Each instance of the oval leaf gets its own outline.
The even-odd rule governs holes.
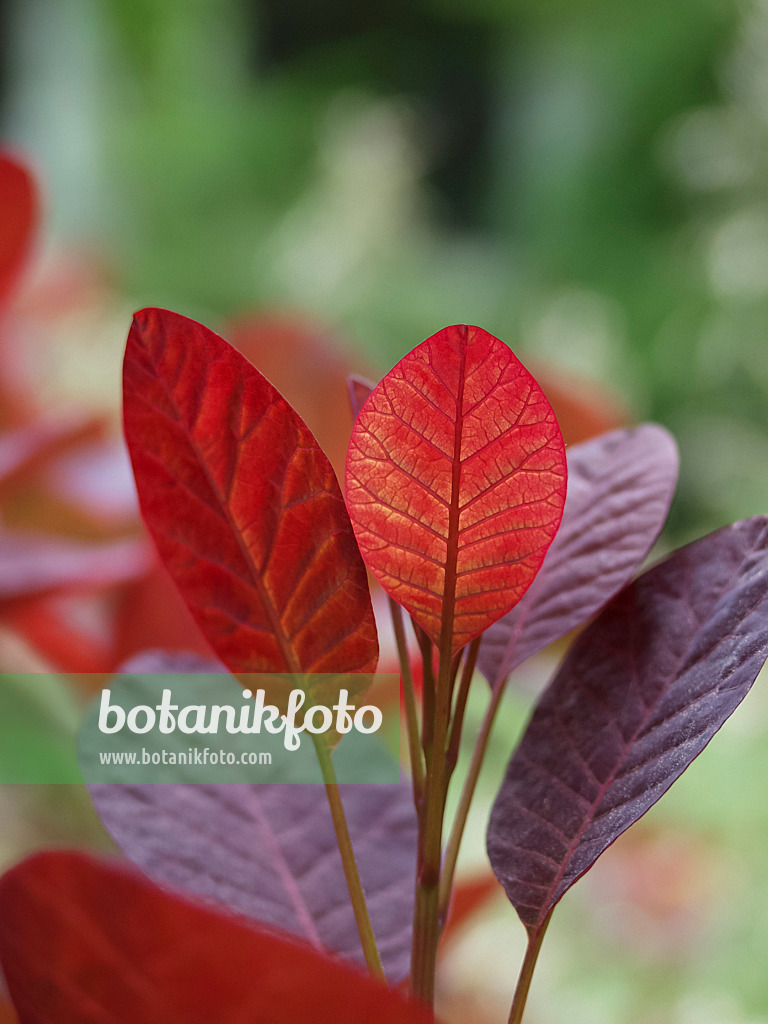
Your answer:
[[[567,449],[568,489],[562,523],[536,578],[518,605],[486,631],[480,650],[477,665],[492,685],[500,685],[520,663],[587,620],[627,583],[652,546],[664,524],[675,489],[679,460],[675,441],[665,429],[652,423],[634,428],[614,431]]]
[[[143,515],[166,564],[207,640],[227,667],[236,672],[270,671],[309,672],[373,671],[377,660],[376,632],[364,568],[332,467],[303,422],[272,385],[223,339],[195,321],[164,310],[150,309],[137,313],[129,335],[124,366],[124,421]]]
[[[93,785],[89,789],[104,825],[129,858],[158,883],[193,894],[245,916],[299,936],[317,949],[363,962],[360,943],[329,809],[321,787],[308,785]],[[416,822],[410,783],[398,786],[350,785],[339,787],[378,946],[387,976],[396,983],[409,974],[414,865],[416,860]]]
[[[161,1021],[165,1024],[209,1024],[216,1021],[282,1024],[311,1021],[315,1024],[427,1024],[434,1019],[427,1010],[351,968],[278,935],[259,932],[233,918],[162,891],[123,867],[72,852],[45,852],[16,866],[0,880],[0,961],[22,1024],[136,1024],[141,1021]]]
[[[556,678],[543,695],[508,770],[492,812],[488,835],[488,852],[494,870],[531,936],[540,931],[555,904],[611,843],[654,804],[700,752],[748,692],[768,654],[768,519],[762,517],[737,523],[677,551],[618,594],[572,648]]]
[[[560,522],[566,489],[566,464],[561,434],[553,413],[538,385],[505,344],[479,328],[462,325],[446,328],[416,347],[375,387],[354,423],[347,463],[346,484],[347,503],[360,548],[370,568],[389,595],[406,608],[437,645],[450,639],[455,653],[518,602],[536,574]]]
[[[103,824],[128,857],[158,883],[189,892],[249,917],[299,936],[319,950],[329,951],[363,962],[359,937],[328,805],[319,786],[290,784],[224,785],[92,785],[88,787]],[[413,868],[416,861],[417,825],[410,784],[402,781],[400,785],[343,785],[339,787],[378,946],[387,975],[395,982],[407,976],[410,964],[413,894]],[[118,669],[121,674],[140,673],[221,673],[221,664],[190,653],[146,651]]]

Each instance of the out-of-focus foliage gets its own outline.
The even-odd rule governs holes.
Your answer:
[[[659,419],[679,434],[683,450],[683,485],[673,524],[686,538],[735,516],[763,512],[768,495],[765,475],[752,471],[768,454],[764,425],[768,370],[762,339],[768,320],[768,204],[764,81],[768,60],[767,5],[693,0],[610,3],[606,0],[482,3],[463,0],[368,7],[348,0],[166,3],[29,0],[8,18],[4,115],[7,132],[36,155],[51,185],[51,206],[60,235],[101,249],[133,305],[161,304],[209,319],[262,306],[295,308],[338,327],[383,370],[421,338],[448,322],[478,322],[520,351],[604,382],[627,401],[634,415]]]

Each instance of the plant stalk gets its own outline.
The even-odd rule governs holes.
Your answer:
[[[446,916],[450,900],[452,886],[460,847],[468,815],[486,752],[491,731],[508,679],[504,678],[494,686],[489,703],[476,739],[469,767],[464,782],[445,852],[440,887],[440,913],[442,917]]]
[[[453,711],[447,750],[447,773],[449,781],[457,764],[465,711],[471,683],[473,677],[480,644],[481,637],[476,637],[466,650],[466,657]]]
[[[417,706],[412,674],[408,653],[402,608],[390,597],[389,602],[402,676],[408,739],[415,805],[419,806],[423,799],[424,787],[424,765],[421,744]]]
[[[414,920],[411,979],[413,994],[431,1007],[434,1002],[435,976],[438,943],[442,924],[440,916],[439,900],[442,848],[442,833],[446,791],[446,747],[451,707],[451,678],[452,662],[450,646],[446,644],[446,649],[441,650],[435,699],[435,710],[430,757],[427,762],[425,801],[419,824],[419,843]]]
[[[530,935],[528,944],[518,980],[509,1017],[508,1024],[521,1024],[533,974],[545,933],[552,915],[551,909],[537,931]]]
[[[329,748],[323,734],[312,735],[325,787],[351,902],[365,960],[371,975],[384,980],[384,972],[368,912],[364,892],[358,870]]]

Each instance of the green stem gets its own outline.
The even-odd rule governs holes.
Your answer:
[[[446,745],[451,707],[451,677],[452,661],[449,637],[440,657],[435,702],[434,724],[430,757],[427,762],[425,801],[420,823],[411,974],[414,995],[432,1007],[434,996],[437,947],[441,929],[439,909],[439,890],[441,869],[442,831],[445,805]]]
[[[384,979],[384,973],[371,923],[350,837],[329,748],[325,736],[318,734],[313,736],[314,743],[323,778],[351,902],[363,951],[368,969],[373,976]]]
[[[440,888],[440,915],[444,918],[447,913],[459,851],[469,811],[486,752],[491,731],[504,691],[506,682],[506,678],[496,684],[492,691],[491,698],[478,734],[452,826],[445,852]]]
[[[449,781],[457,764],[464,718],[468,696],[480,645],[481,636],[472,641],[467,650],[460,683],[453,711],[447,750],[447,773]]]
[[[422,658],[423,672],[422,702],[423,706],[422,724],[422,747],[424,751],[427,768],[431,760],[433,732],[435,711],[435,696],[436,684],[432,664],[432,641],[418,624],[414,623],[414,627]]]
[[[403,616],[401,607],[390,597],[389,603],[402,675],[409,749],[413,783],[414,801],[418,808],[423,799],[424,785],[424,765],[420,739],[418,714],[413,679],[408,655]]]
[[[521,1024],[533,974],[544,936],[552,914],[551,909],[537,931],[530,935],[525,957],[522,965],[515,992],[509,1018],[508,1024]]]

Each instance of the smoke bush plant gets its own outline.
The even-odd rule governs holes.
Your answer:
[[[537,706],[511,760],[491,814],[487,849],[493,869],[528,933],[528,946],[508,1020],[520,1023],[535,962],[554,907],[599,855],[670,787],[744,698],[768,654],[768,518],[737,522],[675,552],[632,581],[664,523],[677,476],[676,445],[654,424],[616,431],[566,450],[554,414],[537,383],[504,344],[477,327],[449,326],[418,346],[372,389],[355,379],[349,387],[357,413],[348,453],[345,501],[330,465],[304,423],[266,379],[221,337],[181,315],[151,308],[136,315],[124,359],[125,427],[143,513],[162,558],[219,660],[232,672],[372,672],[379,649],[364,565],[388,594],[402,671],[411,777],[397,786],[337,786],[330,743],[316,738],[326,788],[295,786],[170,786],[92,787],[103,820],[130,858],[163,886],[187,890],[206,901],[191,901],[119,866],[71,853],[43,853],[11,870],[0,884],[0,956],[21,1023],[104,1021],[424,1022],[432,1019],[438,946],[448,910],[460,841],[491,729],[510,673],[525,659],[589,619]],[[487,689],[487,707],[452,823],[444,820],[471,685]],[[410,617],[421,658],[424,684],[419,702],[406,641],[406,616]],[[190,668],[188,657],[153,654],[142,667]],[[372,979],[348,961],[364,961]]]

